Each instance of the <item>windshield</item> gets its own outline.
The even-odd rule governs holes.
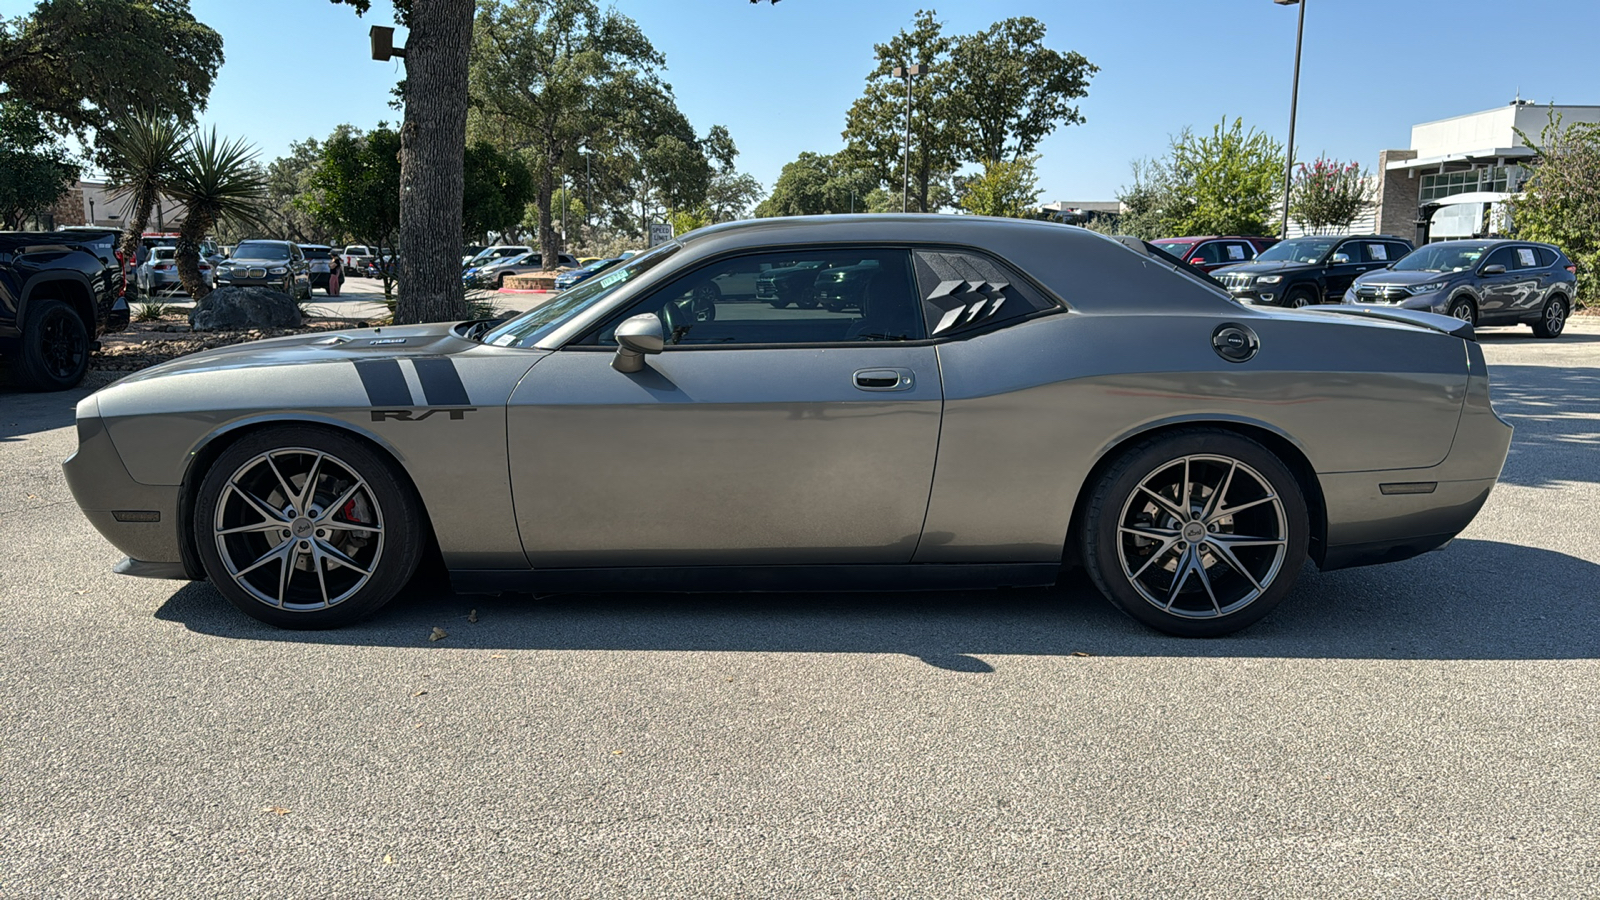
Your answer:
[[[1256,262],[1289,261],[1304,263],[1319,263],[1335,243],[1337,238],[1301,238],[1280,242],[1257,256]]]
[[[605,276],[592,278],[486,333],[482,338],[483,343],[506,347],[531,347],[562,324],[605,298],[624,285],[636,279],[675,252],[680,245],[672,242],[644,255],[633,258]]]
[[[1466,270],[1474,266],[1490,248],[1490,244],[1475,242],[1452,242],[1424,246],[1407,255],[1391,267],[1396,271],[1454,272]]]
[[[1180,261],[1185,257],[1194,246],[1192,242],[1154,242],[1154,246],[1165,252],[1174,256]]]
[[[239,244],[232,257],[239,259],[262,260],[284,260],[289,258],[288,248],[285,244],[248,242]]]

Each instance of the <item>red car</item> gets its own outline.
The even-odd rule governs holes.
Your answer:
[[[1253,236],[1200,236],[1161,239],[1152,242],[1156,247],[1169,254],[1208,273],[1222,267],[1253,261],[1260,252],[1279,242],[1277,238]]]

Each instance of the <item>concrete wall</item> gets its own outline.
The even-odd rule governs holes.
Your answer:
[[[1489,149],[1521,147],[1522,141],[1515,131],[1519,128],[1533,137],[1547,124],[1550,111],[1549,105],[1528,104],[1517,106],[1513,105],[1416,125],[1412,129],[1411,147],[1418,157],[1424,158]],[[1556,106],[1555,110],[1562,118],[1564,124],[1579,122],[1600,122],[1600,106]]]

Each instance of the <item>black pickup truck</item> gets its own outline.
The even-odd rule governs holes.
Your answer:
[[[0,351],[23,386],[38,390],[62,390],[75,386],[82,379],[100,334],[126,329],[130,311],[124,296],[124,277],[116,250],[119,232],[110,230],[73,230],[44,233],[0,232]]]

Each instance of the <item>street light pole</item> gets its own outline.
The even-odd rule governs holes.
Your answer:
[[[892,69],[892,76],[905,79],[907,92],[904,161],[904,170],[902,212],[908,212],[911,136],[912,76],[923,76],[930,68],[922,63],[903,67],[897,66]]]
[[[1279,5],[1299,5],[1294,68],[1293,77],[1284,187],[1279,238],[1286,238],[1294,158],[1294,145],[1297,105],[1305,6],[1304,0],[1273,0]]]

